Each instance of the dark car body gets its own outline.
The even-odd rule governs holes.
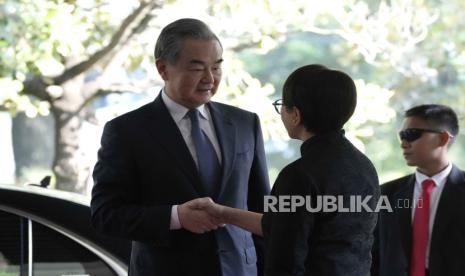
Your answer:
[[[90,216],[89,199],[80,195],[38,187],[30,186],[21,187],[10,185],[0,185],[0,275],[96,275],[100,276],[111,275],[127,275],[128,266],[130,255],[130,241],[123,240],[106,237],[99,234],[91,227]]]

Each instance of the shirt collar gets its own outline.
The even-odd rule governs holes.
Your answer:
[[[162,99],[166,106],[176,123],[177,123],[183,119],[186,115],[189,110],[189,109],[171,99],[166,93],[164,89],[162,89]],[[205,104],[202,104],[202,105],[196,108],[200,113],[202,118],[206,119],[207,121],[209,118],[206,108],[205,109]]]
[[[450,164],[444,169],[442,171],[431,177],[429,177],[426,175],[416,170],[415,174],[416,180],[417,185],[420,185],[424,180],[431,179],[435,182],[435,186],[437,187],[443,185],[446,181],[446,179],[450,173],[452,169],[452,163],[448,163]]]

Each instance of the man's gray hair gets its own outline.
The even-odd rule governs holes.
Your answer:
[[[175,64],[179,57],[182,47],[183,42],[188,39],[212,40],[216,39],[222,48],[221,43],[218,38],[208,26],[203,22],[199,20],[190,18],[184,18],[173,22],[163,28],[156,42],[154,53],[155,60],[162,59],[166,60],[172,64]]]

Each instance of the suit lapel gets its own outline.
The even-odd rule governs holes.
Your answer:
[[[178,167],[191,179],[194,187],[199,194],[204,195],[205,193],[202,187],[198,173],[197,168],[193,159],[179,129],[162,100],[160,93],[153,103],[147,114],[148,124],[147,122],[148,129],[152,135],[173,157],[179,165]]]
[[[412,175],[407,181],[401,190],[396,194],[395,198],[398,202],[394,202],[395,205],[400,204],[404,204],[398,210],[399,229],[405,255],[408,258],[410,258],[411,246],[411,237],[412,229],[411,224],[412,208],[414,208],[413,196],[415,181],[415,175]]]
[[[220,106],[217,103],[211,102],[207,104],[209,108],[213,121],[217,137],[220,147],[222,156],[222,160],[221,169],[222,169],[220,186],[217,193],[215,198],[219,197],[223,191],[232,168],[234,164],[235,158],[235,139],[236,131],[235,127],[230,119],[226,115],[221,112]]]
[[[451,222],[455,219],[453,210],[462,205],[461,201],[463,197],[463,191],[460,190],[460,185],[465,183],[464,177],[461,171],[457,167],[453,166],[451,172],[447,178],[446,182],[440,197],[437,209],[434,220],[431,240],[431,244],[430,248],[434,249],[440,247],[440,240],[444,238],[444,235],[447,235],[449,226]]]

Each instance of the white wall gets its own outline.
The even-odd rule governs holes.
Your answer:
[[[14,178],[15,166],[13,150],[12,143],[12,119],[9,113],[5,112],[0,112],[0,183],[9,184],[14,183]]]

